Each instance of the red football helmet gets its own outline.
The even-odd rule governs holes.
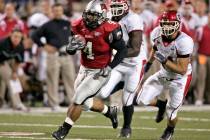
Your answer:
[[[168,11],[164,12],[161,16],[160,21],[160,25],[162,30],[162,34],[166,36],[170,36],[174,34],[175,32],[179,30],[180,26],[180,21],[181,23],[180,15],[176,12],[178,11]]]
[[[110,4],[112,16],[114,17],[118,17],[123,15],[127,13],[128,13],[129,9],[128,1],[126,0],[111,0],[111,4]]]

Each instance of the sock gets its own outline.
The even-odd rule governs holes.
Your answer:
[[[167,126],[166,131],[173,132],[175,127],[173,126],[174,127],[170,126]]]
[[[107,106],[108,108],[107,112],[104,114],[107,118],[108,117],[110,116],[110,106]]]
[[[167,99],[166,101],[158,100],[157,99],[156,107],[159,107],[157,108],[162,109],[166,107]]]
[[[69,130],[69,128],[70,130],[73,125],[75,123],[68,117],[67,116],[63,124],[63,127]]]
[[[123,111],[124,121],[123,128],[130,128],[131,123],[134,110],[134,106],[132,105],[128,106],[123,106]]]
[[[108,106],[106,105],[104,105],[104,108],[102,112],[100,113],[105,114],[108,112]]]

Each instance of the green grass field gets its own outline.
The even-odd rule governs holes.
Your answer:
[[[0,113],[0,139],[3,140],[11,139],[18,140],[35,139],[33,140],[46,139],[52,139],[51,136],[52,131],[57,129],[57,126],[61,124],[65,117],[65,113]],[[122,123],[122,115],[123,114],[119,113],[119,118],[120,122],[119,129],[114,130],[110,125],[111,124],[109,120],[103,116],[99,114],[90,112],[84,112],[81,117],[67,137],[67,139],[74,139],[78,140],[91,139],[120,139],[117,136],[120,130]],[[177,126],[173,140],[210,140],[210,111],[181,111],[179,114],[180,118],[179,122]],[[159,124],[156,124],[154,121],[155,112],[149,112],[142,111],[134,113],[133,121],[132,140],[158,140],[159,137],[164,129],[166,124],[165,120]]]

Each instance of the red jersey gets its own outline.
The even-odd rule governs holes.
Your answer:
[[[86,47],[82,50],[81,51],[81,64],[86,67],[89,68],[96,69],[100,69],[105,67],[110,63],[112,55],[112,48],[110,48],[108,41],[107,42],[109,34],[116,29],[120,27],[121,26],[117,23],[110,21],[106,21],[98,27],[95,29],[89,30],[91,29],[86,28],[86,27],[82,19],[81,19],[72,23],[72,30],[74,33],[75,34],[79,34],[83,36],[86,40]]]
[[[203,26],[205,27],[200,27],[198,30],[198,41],[199,45],[198,52],[199,54],[203,54],[209,56],[210,56],[210,46],[209,42],[210,36],[210,27],[207,25]]]
[[[18,28],[22,30],[24,34],[27,34],[27,29],[25,24],[24,26],[24,22],[22,20],[15,18],[14,19],[10,21],[4,16],[0,17],[0,39],[3,38],[7,37],[11,32],[14,28]]]

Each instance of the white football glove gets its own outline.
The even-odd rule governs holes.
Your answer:
[[[86,44],[86,41],[84,37],[80,35],[74,35],[74,36],[69,38],[69,43],[66,47],[66,51],[69,52],[75,51],[76,50],[80,50],[84,48],[85,48]]]
[[[111,67],[108,66],[102,69],[97,73],[93,76],[93,80],[94,78],[95,80],[99,78],[100,76],[104,77],[104,78],[109,76],[111,72],[112,68],[111,70]]]

